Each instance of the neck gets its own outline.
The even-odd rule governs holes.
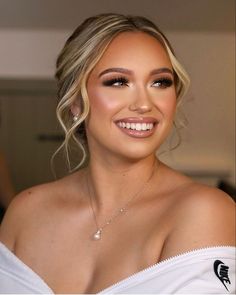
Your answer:
[[[140,192],[141,193],[146,184],[153,175],[158,161],[154,155],[151,155],[143,160],[129,162],[125,161],[109,161],[99,158],[99,159],[91,157],[87,172],[88,189],[97,215],[109,214],[114,211],[115,208],[120,208],[134,196]]]

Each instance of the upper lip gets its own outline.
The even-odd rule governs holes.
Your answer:
[[[152,123],[154,124],[158,122],[159,121],[155,118],[151,117],[125,117],[127,118],[122,118],[115,121],[116,123],[120,122],[131,123]]]

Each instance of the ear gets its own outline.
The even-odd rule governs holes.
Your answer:
[[[70,109],[73,116],[79,116],[77,115],[81,114],[81,108],[78,103],[79,102],[75,102],[71,105]]]

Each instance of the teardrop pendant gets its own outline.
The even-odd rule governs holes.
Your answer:
[[[101,238],[101,230],[98,230],[93,236],[93,240],[100,240]]]

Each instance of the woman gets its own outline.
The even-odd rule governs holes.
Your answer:
[[[69,156],[69,143],[78,143],[85,156],[88,149],[89,160],[86,166],[84,155],[79,165],[84,167],[62,179],[26,190],[16,197],[10,206],[1,228],[1,254],[0,279],[2,292],[61,293],[189,293],[218,293],[233,292],[233,245],[234,241],[233,218],[233,201],[221,191],[197,183],[161,163],[155,156],[156,151],[165,140],[173,125],[176,109],[186,89],[188,82],[187,75],[176,59],[167,40],[154,24],[145,18],[110,14],[103,14],[88,19],[80,25],[68,40],[58,58],[56,76],[58,80],[59,94],[58,117],[66,134],[64,145]]]

